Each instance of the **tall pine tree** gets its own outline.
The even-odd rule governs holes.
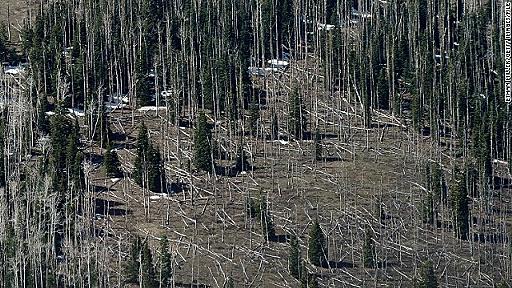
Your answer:
[[[310,231],[309,235],[308,252],[308,256],[309,260],[313,265],[318,266],[324,266],[327,262],[327,256],[328,254],[326,242],[324,234],[318,222],[319,221],[315,221]]]
[[[194,159],[194,163],[197,168],[204,171],[212,171],[211,140],[211,135],[206,118],[204,112],[200,112],[197,120],[197,124],[195,129],[194,146],[195,150]]]

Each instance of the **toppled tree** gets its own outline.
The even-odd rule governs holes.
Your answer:
[[[211,171],[212,167],[211,150],[211,135],[204,112],[200,112],[197,121],[197,125],[195,129],[194,145],[195,149],[194,159],[194,163],[197,168],[204,171]]]
[[[309,260],[313,265],[318,266],[323,266],[328,262],[326,257],[328,253],[324,234],[318,222],[319,221],[315,221],[310,231],[309,235],[308,252],[308,256]]]

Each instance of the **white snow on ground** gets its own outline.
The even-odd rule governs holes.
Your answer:
[[[108,111],[111,111],[116,109],[120,109],[124,108],[128,106],[127,104],[121,103],[105,102],[104,104]]]
[[[289,143],[289,141],[286,141],[281,139],[279,140],[274,140],[274,142],[278,142],[283,145],[288,145]]]
[[[329,31],[335,29],[336,27],[335,25],[329,24],[318,23],[318,30],[324,30]]]
[[[19,66],[7,66],[6,68],[5,66],[4,73],[6,74],[13,75],[17,75],[22,73],[26,70],[23,67]]]
[[[79,117],[83,117],[85,116],[85,112],[82,110],[74,108],[70,108],[66,109],[72,114],[74,114],[74,115]]]
[[[51,111],[45,112],[45,114],[49,116],[55,115],[55,112]]]
[[[161,106],[158,107],[154,106],[144,106],[142,107],[138,109],[136,109],[140,112],[149,111],[166,110],[167,109],[164,105],[163,107]]]
[[[164,199],[168,199],[170,198],[168,194],[162,193],[154,193],[157,195],[153,195],[148,198],[151,200],[157,200]]]
[[[172,92],[174,91],[170,90],[165,90],[163,91],[159,94],[163,97],[167,97],[170,96],[168,97],[172,96],[173,93]]]
[[[275,59],[270,59],[272,60],[268,60],[267,63],[275,67],[280,68],[280,67],[284,68],[288,66],[289,64],[289,62],[287,61]]]
[[[110,178],[111,182],[115,183],[121,180],[121,178],[111,178],[111,180]]]
[[[104,104],[108,111],[111,111],[117,109],[122,109],[128,106],[129,100],[127,96],[121,95],[111,95],[113,96],[108,96],[109,101],[105,101]]]

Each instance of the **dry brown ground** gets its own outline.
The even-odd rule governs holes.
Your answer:
[[[327,138],[323,141],[325,161],[317,164],[312,161],[313,142],[285,143],[246,139],[251,154],[254,171],[234,177],[214,177],[195,172],[188,178],[179,173],[179,164],[174,158],[166,162],[168,179],[175,182],[177,178],[194,185],[194,206],[190,190],[172,195],[169,199],[149,200],[150,193],[144,192],[128,178],[113,185],[107,180],[94,181],[99,186],[108,187],[109,191],[98,194],[99,198],[120,202],[113,214],[126,210],[127,215],[113,215],[107,223],[115,236],[111,240],[122,239],[123,249],[127,249],[127,235],[135,233],[149,239],[154,248],[158,250],[158,238],[165,234],[170,238],[177,265],[175,281],[183,283],[201,283],[221,288],[227,276],[235,279],[235,287],[296,287],[300,284],[287,274],[287,259],[288,247],[285,241],[286,234],[298,233],[304,259],[307,255],[308,228],[314,219],[318,219],[328,238],[331,268],[317,268],[307,264],[308,271],[318,273],[321,284],[331,287],[369,286],[388,287],[409,287],[418,267],[426,258],[431,259],[443,286],[454,287],[468,282],[475,287],[491,287],[491,279],[500,279],[496,271],[483,262],[484,258],[495,259],[501,268],[503,264],[497,259],[503,252],[501,244],[457,241],[448,222],[449,211],[445,211],[440,221],[446,224],[436,229],[423,224],[421,220],[422,198],[420,160],[435,159],[437,148],[430,146],[428,138],[413,136],[406,128],[380,126],[368,131],[354,127],[350,139]],[[247,219],[244,208],[247,196],[257,198],[261,193],[266,195],[280,241],[265,242],[257,219]],[[155,117],[152,112],[137,116],[137,124],[143,119],[151,131],[152,141],[159,144],[165,156],[170,151],[176,151],[175,142],[177,130],[171,127],[168,140],[163,139],[162,117]],[[384,265],[379,269],[362,268],[361,252],[365,227],[371,227],[378,236],[376,243],[378,258]],[[135,150],[136,128],[131,126],[130,113],[113,117],[120,119],[128,136],[127,141],[117,143],[125,171],[129,171]],[[381,222],[376,219],[374,206],[378,197],[382,198],[386,219]],[[192,131],[188,129],[180,129],[182,145],[190,144]],[[443,150],[446,173],[452,168],[446,146]],[[100,169],[94,177],[103,178]],[[338,131],[338,127],[328,127],[328,130]],[[149,202],[149,209],[144,207],[143,201]]]

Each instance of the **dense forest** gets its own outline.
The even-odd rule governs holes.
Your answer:
[[[511,287],[512,283],[512,175],[512,114],[504,97],[504,52],[503,1],[443,0],[42,0],[29,4],[23,19],[0,19],[0,150],[0,287]]]

